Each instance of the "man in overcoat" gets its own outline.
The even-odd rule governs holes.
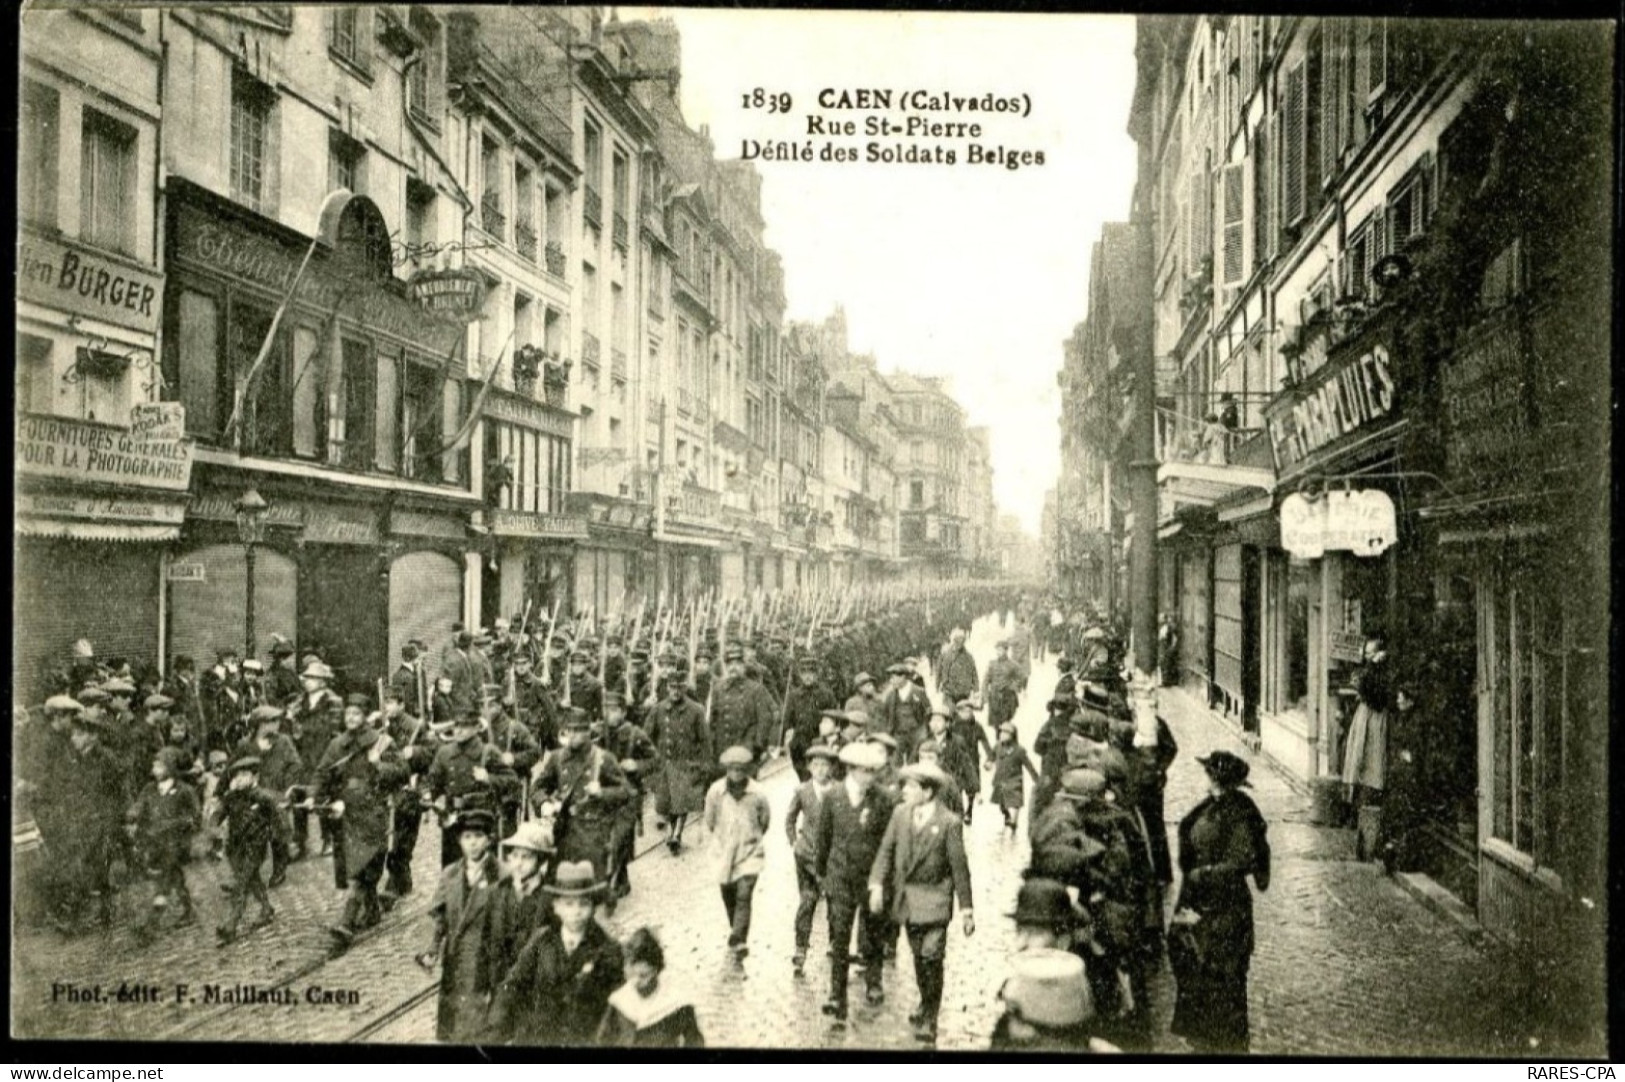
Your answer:
[[[495,817],[488,811],[476,808],[461,816],[449,832],[455,835],[462,856],[443,870],[430,913],[433,931],[428,949],[416,957],[422,967],[432,971],[438,962],[441,973],[435,1035],[441,1042],[474,1043],[485,1036],[488,1004],[506,974],[489,926],[489,917],[496,903],[500,869],[494,854]]]
[[[407,780],[408,768],[390,737],[367,724],[368,701],[365,696],[353,696],[344,713],[345,731],[331,741],[317,767],[320,797],[328,801],[331,816],[342,821],[345,874],[351,889],[340,921],[332,929],[332,950],[336,954],[348,949],[356,934],[376,924],[380,916],[377,888],[384,870],[392,812],[391,797]]]
[[[817,741],[819,719],[823,711],[837,709],[839,704],[835,695],[819,678],[819,662],[812,655],[805,655],[797,660],[797,680],[788,693],[785,714],[786,721],[784,738],[794,770],[800,780],[805,781],[809,777],[805,751]]]
[[[843,1025],[848,1015],[848,981],[853,928],[857,926],[859,951],[865,970],[866,999],[872,1006],[884,1002],[882,968],[884,944],[865,905],[869,875],[893,808],[873,780],[885,761],[885,750],[876,744],[865,742],[846,745],[839,754],[846,771],[843,781],[828,794],[822,805],[814,836],[814,871],[823,884],[827,900],[831,957],[830,997],[822,1011]]]
[[[713,689],[711,726],[716,744],[723,747],[744,746],[751,750],[754,760],[759,764],[765,762],[764,754],[773,744],[777,715],[771,695],[762,683],[748,675],[742,647],[730,646],[726,653],[726,678]]]
[[[665,698],[649,712],[646,729],[660,754],[660,768],[655,784],[656,814],[668,823],[668,849],[674,857],[681,851],[683,829],[689,816],[701,810],[709,779],[709,765],[713,760],[713,743],[703,708],[689,697],[682,681],[670,678],[666,683]]]

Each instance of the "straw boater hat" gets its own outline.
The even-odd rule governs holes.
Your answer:
[[[898,775],[900,781],[912,780],[922,785],[930,787],[934,793],[939,793],[951,785],[952,781],[946,773],[934,763],[914,763],[899,770]]]
[[[604,884],[596,879],[591,861],[561,863],[556,872],[554,882],[544,885],[543,890],[547,893],[560,897],[594,897],[602,891]]]
[[[57,694],[48,698],[43,705],[45,710],[53,712],[76,713],[83,711],[83,705],[75,699],[65,694]]]
[[[523,849],[539,853],[553,852],[553,848],[546,831],[538,821],[527,821],[519,824],[513,835],[502,842],[506,849]]]
[[[300,674],[301,678],[316,678],[330,681],[334,676],[332,669],[318,659],[311,659]]]
[[[874,771],[880,770],[885,764],[885,754],[879,746],[872,743],[863,742],[848,744],[841,749],[839,755],[840,762],[852,768]]]
[[[871,742],[882,746],[888,749],[888,751],[896,751],[898,747],[898,743],[894,737],[887,733],[881,732],[867,734],[866,739]]]
[[[256,725],[269,722],[280,722],[284,716],[282,710],[269,704],[263,704],[256,707],[250,712],[249,717]]]

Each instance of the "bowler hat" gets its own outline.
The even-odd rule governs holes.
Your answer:
[[[951,784],[951,778],[939,767],[933,763],[915,763],[905,767],[897,773],[900,780],[911,780],[931,788],[934,793],[941,792]]]
[[[543,890],[550,894],[562,897],[589,897],[598,894],[605,885],[596,878],[592,864],[589,860],[577,862],[566,862],[560,865],[556,872],[554,882],[544,885]]]
[[[866,742],[848,744],[840,750],[839,758],[842,763],[853,768],[871,770],[880,770],[885,764],[885,754],[878,745]]]
[[[513,835],[503,841],[503,845],[508,849],[524,849],[539,853],[551,852],[554,848],[545,830],[539,821],[527,821],[519,824]]]
[[[1218,750],[1205,757],[1197,757],[1197,762],[1201,764],[1211,779],[1220,785],[1230,787],[1244,786],[1251,787],[1247,780],[1250,770],[1250,764],[1227,750]]]
[[[722,766],[749,766],[754,760],[754,756],[749,749],[738,745],[727,748],[721,755],[719,761]]]
[[[467,830],[478,830],[489,835],[495,832],[496,821],[494,815],[488,810],[476,808],[457,812],[453,830],[459,834]]]
[[[1069,927],[1074,918],[1073,905],[1064,885],[1053,879],[1039,877],[1026,880],[1019,889],[1015,911],[1007,915],[1018,924],[1046,927],[1061,930]]]
[[[1093,1007],[1082,957],[1067,951],[1047,949],[1022,952],[1014,957],[1012,974],[1001,990],[1000,996],[1022,1020],[1032,1025],[1053,1029],[1062,1029],[1083,1023],[1093,1016]]]

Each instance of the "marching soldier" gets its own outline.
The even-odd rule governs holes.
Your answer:
[[[393,809],[392,796],[407,779],[408,769],[391,737],[367,724],[368,701],[365,696],[352,696],[344,711],[345,731],[331,741],[318,766],[319,798],[328,802],[331,816],[340,823],[345,876],[351,887],[340,922],[331,929],[333,954],[347,950],[356,934],[377,924],[381,914],[376,890],[383,874]]]
[[[429,731],[426,720],[406,713],[405,702],[398,690],[391,690],[386,695],[380,720],[383,731],[392,739],[408,769],[408,783],[394,795],[392,834],[385,860],[385,885],[379,901],[387,911],[413,890],[412,863],[425,809],[418,781],[433,764],[438,742]]]
[[[657,816],[668,824],[668,849],[673,857],[681,851],[683,830],[689,816],[702,810],[712,755],[713,743],[703,708],[688,697],[682,681],[672,678],[667,681],[664,699],[649,711],[647,730],[659,753],[660,765],[655,787]]]
[[[557,708],[553,693],[535,672],[532,660],[528,652],[519,652],[513,659],[512,678],[514,706],[517,719],[531,732],[538,746],[538,755],[558,746],[558,725]]]
[[[541,809],[541,819],[552,817],[559,862],[590,861],[597,877],[602,880],[610,866],[612,833],[620,807],[632,798],[634,792],[613,756],[591,743],[591,727],[583,710],[573,707],[564,711],[564,746],[547,753],[532,775],[532,803]]]
[[[408,642],[401,650],[401,664],[391,677],[388,686],[390,692],[399,697],[407,715],[413,717],[423,717],[422,663],[417,646]]]
[[[501,763],[499,753],[482,738],[479,716],[469,713],[456,718],[451,739],[439,747],[426,776],[432,800],[443,806],[441,867],[446,867],[460,859],[456,828],[459,817],[468,811],[483,810],[495,817],[502,806],[510,803],[520,788],[520,780],[512,768]]]
[[[789,754],[792,765],[799,779],[806,781],[809,776],[805,758],[807,749],[817,740],[819,719],[824,711],[836,709],[838,705],[835,694],[819,678],[819,665],[816,658],[807,655],[797,661],[797,682],[788,693],[784,710],[785,720],[784,744]]]
[[[587,653],[577,649],[570,654],[564,694],[570,707],[581,709],[591,723],[602,719],[602,700],[603,688],[587,668],[589,657]]]
[[[773,730],[776,714],[771,695],[761,683],[748,675],[742,647],[729,646],[726,658],[727,676],[713,691],[711,725],[715,743],[726,748],[737,745],[749,748],[757,764],[764,763],[764,754],[773,744]]]
[[[544,751],[528,728],[505,710],[502,701],[502,687],[495,685],[485,687],[482,714],[487,742],[497,751],[499,762],[521,780],[529,777]],[[499,828],[505,833],[520,821],[524,795],[517,789],[502,802]]]
[[[696,701],[703,704],[710,700],[715,677],[712,667],[715,659],[714,649],[709,646],[701,646],[696,650],[692,678],[690,682]]]

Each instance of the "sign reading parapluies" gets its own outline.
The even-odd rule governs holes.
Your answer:
[[[1323,497],[1312,499],[1296,493],[1283,499],[1280,510],[1281,546],[1293,555],[1305,559],[1319,558],[1327,551],[1346,550],[1358,556],[1378,556],[1397,541],[1397,519],[1391,498],[1381,490],[1329,491]]]
[[[408,289],[412,298],[427,312],[448,319],[472,320],[479,314],[485,298],[486,286],[484,277],[476,270],[469,268],[418,271],[408,282]]]

